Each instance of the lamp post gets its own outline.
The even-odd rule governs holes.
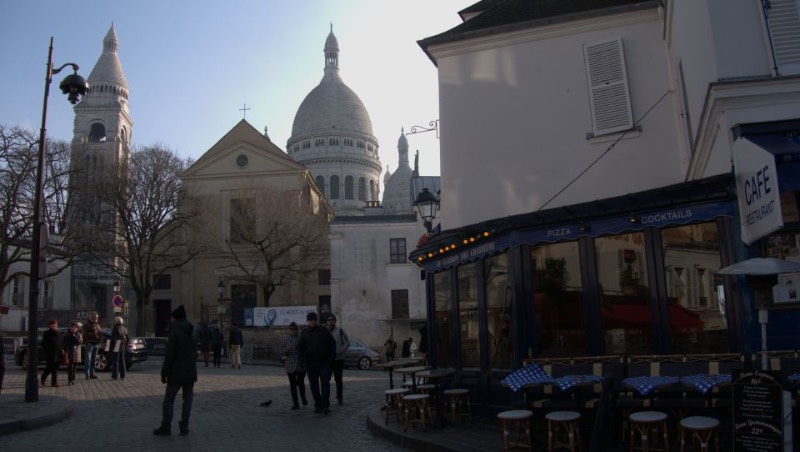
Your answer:
[[[428,188],[423,188],[417,197],[414,203],[423,221],[424,226],[428,233],[432,232],[432,220],[435,218],[437,210],[439,206],[439,200],[430,192]]]
[[[36,181],[33,211],[33,224],[29,281],[28,318],[28,367],[26,376],[25,395],[25,402],[38,402],[38,394],[37,357],[37,318],[39,302],[39,281],[44,276],[40,274],[40,260],[46,256],[40,247],[48,245],[43,243],[41,235],[46,229],[42,230],[41,218],[43,205],[43,181],[46,127],[47,105],[49,94],[49,90],[53,75],[57,74],[67,66],[71,66],[74,72],[63,79],[59,86],[63,94],[68,94],[68,99],[73,105],[79,102],[81,96],[88,92],[89,86],[85,79],[76,73],[80,67],[74,63],[67,63],[54,70],[52,61],[53,47],[53,39],[51,36],[47,62],[41,125],[37,158]]]

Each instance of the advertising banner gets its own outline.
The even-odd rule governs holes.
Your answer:
[[[244,311],[244,322],[246,327],[260,327],[283,326],[288,326],[292,321],[300,325],[305,325],[307,312],[316,312],[316,306],[291,306],[289,307],[264,307],[246,308]]]

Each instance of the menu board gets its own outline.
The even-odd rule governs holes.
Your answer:
[[[738,370],[733,373],[733,421],[734,451],[762,452],[783,451],[783,393],[777,372],[754,370]]]

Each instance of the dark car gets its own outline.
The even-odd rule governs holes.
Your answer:
[[[133,364],[145,361],[149,355],[143,338],[130,338],[125,356],[126,368],[129,369]],[[96,370],[101,371],[110,370],[110,352],[105,350],[104,344],[110,340],[111,330],[109,327],[102,330],[103,343],[99,349],[95,363]],[[27,370],[27,339],[24,339],[22,344],[17,350],[15,354],[15,363]],[[42,346],[39,344],[37,355],[38,365],[45,365],[45,358]],[[58,333],[63,336],[68,330],[68,328],[59,328]],[[41,342],[41,336],[40,334],[37,341]],[[83,353],[83,347],[81,347],[81,353]]]
[[[349,341],[349,346],[344,356],[344,365],[347,367],[358,367],[359,369],[366,370],[370,368],[373,364],[377,364],[381,362],[381,354],[377,351],[367,346],[355,338]]]

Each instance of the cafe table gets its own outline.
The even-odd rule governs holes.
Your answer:
[[[421,358],[403,358],[376,365],[376,367],[383,368],[387,370],[389,374],[390,389],[394,389],[393,384],[393,370],[397,368],[405,367],[421,362]]]
[[[685,376],[680,378],[681,383],[704,396],[706,398],[705,403],[706,407],[712,406],[712,388],[730,385],[732,382],[732,375],[728,374],[695,374],[693,375]]]
[[[397,369],[397,372],[410,376],[412,383],[412,392],[416,393],[416,374],[423,371],[429,370],[431,368],[428,366],[413,366],[411,367],[402,367]]]
[[[451,377],[456,374],[456,369],[428,369],[416,373],[416,377],[419,378],[426,379],[426,381],[431,381],[434,385],[434,392],[433,396],[437,411],[437,416],[439,419],[439,425],[444,427],[445,423],[443,400],[440,391],[440,379]]]

